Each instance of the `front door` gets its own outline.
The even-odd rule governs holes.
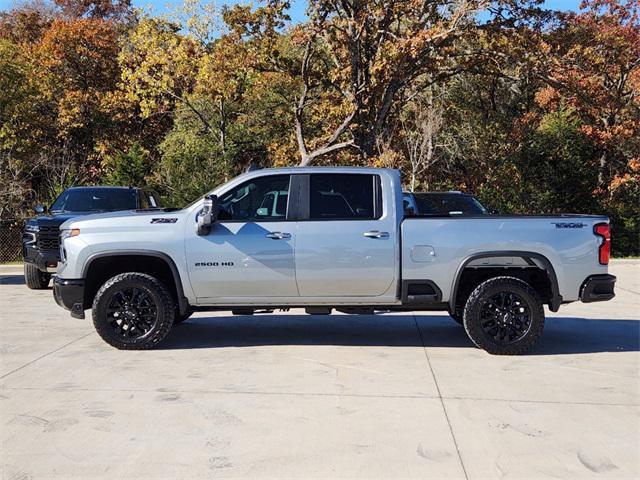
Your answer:
[[[298,297],[298,292],[295,279],[294,259],[295,221],[287,221],[288,196],[290,180],[290,175],[270,175],[254,178],[219,195],[219,218],[207,236],[195,235],[195,222],[192,234],[188,234],[185,246],[191,284],[200,303],[213,303],[242,302],[244,296],[248,301],[257,297]]]
[[[396,224],[395,215],[390,205],[383,206],[379,174],[310,174],[308,193],[308,218],[298,220],[295,258],[298,289],[302,297],[374,297],[395,298],[396,274]]]

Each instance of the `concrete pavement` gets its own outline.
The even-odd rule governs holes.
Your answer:
[[[175,329],[159,350],[125,353],[110,348],[95,334],[90,320],[74,320],[54,304],[50,291],[28,291],[17,268],[0,268],[0,426],[2,479],[53,478],[426,478],[469,479],[492,478],[640,478],[640,262],[613,262],[610,271],[618,276],[616,300],[599,304],[572,304],[549,316],[544,335],[532,355],[495,358],[473,347],[461,328],[446,315],[435,313],[311,317],[294,310],[282,315],[233,316],[201,313]]]

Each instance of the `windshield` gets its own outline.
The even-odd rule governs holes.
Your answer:
[[[85,189],[71,189],[67,190],[60,195],[53,204],[50,209],[51,212],[103,212],[127,210],[133,210],[137,208],[137,191],[133,189],[95,188]]]
[[[444,194],[414,194],[415,201],[420,215],[481,215],[488,214],[487,209],[474,197],[469,195],[455,194]]]

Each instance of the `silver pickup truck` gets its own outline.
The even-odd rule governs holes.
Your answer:
[[[311,314],[328,314],[335,310],[353,315],[389,311],[444,310],[463,326],[474,344],[492,354],[518,354],[530,349],[544,330],[544,305],[556,312],[563,303],[604,301],[614,297],[615,276],[607,274],[610,248],[609,218],[583,215],[537,216],[482,215],[465,217],[442,215],[404,217],[400,172],[386,169],[313,167],[257,170],[238,177],[181,210],[164,209],[98,214],[67,221],[61,228],[61,262],[54,283],[54,296],[58,304],[70,310],[73,317],[84,318],[84,312],[91,307],[95,329],[106,342],[119,349],[149,349],[162,342],[174,324],[184,321],[195,311],[229,310],[242,315],[299,307]]]

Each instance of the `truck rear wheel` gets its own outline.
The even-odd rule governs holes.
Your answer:
[[[108,280],[99,290],[94,299],[92,307],[93,322],[97,332],[106,342],[116,348],[124,350],[139,350],[155,348],[167,335],[173,325],[175,314],[175,302],[166,287],[157,279],[149,275],[135,272],[128,272],[116,276]]]
[[[24,275],[26,284],[29,289],[45,289],[48,287],[51,277],[50,273],[40,271],[35,265],[28,263],[24,263]]]
[[[503,276],[489,279],[479,285],[470,295],[465,305],[463,322],[466,332],[475,345],[485,350],[489,353],[499,355],[513,355],[523,353],[531,349],[542,333],[544,326],[544,311],[542,302],[536,291],[527,283],[514,277]]]

